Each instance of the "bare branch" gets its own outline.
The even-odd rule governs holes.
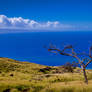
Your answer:
[[[92,60],[91,60],[87,62],[85,66],[85,67],[89,66],[87,65],[92,62]]]
[[[62,49],[63,53],[66,49],[70,49],[73,48],[72,45],[67,45],[69,46],[65,46],[63,50]]]
[[[72,54],[65,53],[62,51],[58,49],[48,49],[48,51],[57,51],[59,54],[68,56],[72,56]]]
[[[48,51],[56,51],[60,54],[62,55],[69,56],[76,58],[81,65],[81,61],[77,55],[77,53],[75,53],[72,45],[69,45],[65,47],[64,48],[62,51],[60,49],[52,48],[48,49]],[[70,53],[66,53],[65,50],[67,49],[71,49],[72,51],[71,55]]]
[[[89,57],[92,58],[92,54],[91,56],[92,50],[92,45],[89,49]]]

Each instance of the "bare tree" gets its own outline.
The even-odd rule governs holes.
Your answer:
[[[92,54],[91,56],[92,49],[92,45],[89,49],[89,54],[83,53],[79,53],[79,54],[75,52],[73,46],[72,45],[68,45],[64,47],[65,48],[61,50],[55,47],[54,49],[53,46],[48,49],[48,51],[55,52],[53,53],[58,53],[62,55],[74,57],[76,59],[77,59],[78,62],[81,67],[81,69],[82,69],[85,81],[86,84],[88,84],[88,81],[86,73],[86,68],[89,64],[90,63],[92,62]],[[81,56],[82,55],[86,55],[84,59],[83,57],[82,60],[80,56]],[[70,52],[67,52],[67,50],[70,50]],[[86,62],[85,63],[85,61],[86,61]]]

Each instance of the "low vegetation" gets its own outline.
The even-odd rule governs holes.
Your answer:
[[[54,67],[56,66],[46,66],[32,63],[26,62],[21,62],[14,60],[6,58],[0,58],[0,92],[92,92],[92,70],[86,70],[89,82],[87,86],[84,82],[84,79],[83,74],[80,68],[76,67],[77,68],[72,68],[73,70],[73,72],[68,70],[68,69],[72,69],[71,68],[64,66]]]

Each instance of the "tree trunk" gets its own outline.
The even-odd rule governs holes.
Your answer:
[[[88,85],[88,81],[85,68],[83,66],[83,73],[86,85],[87,83]]]

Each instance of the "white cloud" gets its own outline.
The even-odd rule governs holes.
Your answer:
[[[43,23],[28,19],[23,19],[22,17],[18,17],[8,18],[8,17],[4,15],[0,15],[0,29],[22,29],[37,30],[65,30],[73,28],[71,25],[62,24],[58,21],[50,22],[52,21],[43,22]]]

